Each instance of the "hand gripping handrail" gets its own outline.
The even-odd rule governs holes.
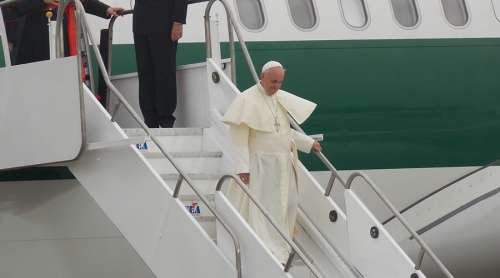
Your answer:
[[[402,224],[405,228],[417,242],[420,246],[420,252],[419,250],[418,260],[415,266],[415,269],[418,270],[421,268],[425,254],[427,253],[445,275],[446,277],[450,278],[454,277],[446,267],[430,248],[417,233],[417,232],[412,229],[409,224],[398,211],[395,207],[385,195],[365,173],[359,172],[354,172],[348,179],[345,189],[350,190],[352,186],[353,181],[357,178],[363,179],[382,201],[385,205],[395,216]]]
[[[213,55],[211,47],[211,40],[210,12],[214,3],[218,1],[222,3],[225,9],[227,17],[230,47],[231,67],[232,70],[231,75],[233,83],[235,83],[236,74],[235,67],[235,59],[236,57],[234,48],[233,27],[239,41],[244,57],[256,84],[259,83],[259,78],[246,44],[246,42],[243,37],[240,29],[236,23],[233,13],[226,1],[227,0],[210,0],[205,11],[205,30],[206,44],[207,58],[212,58]],[[325,191],[325,196],[329,197],[332,191],[335,180],[338,179],[344,188],[345,187],[345,183],[338,173],[338,171],[322,152],[314,152],[315,154],[331,173],[331,175]],[[288,115],[290,121],[294,129],[304,134],[306,133],[303,130],[294,118]]]
[[[455,179],[436,190],[430,193],[404,208],[399,212],[402,214],[414,207],[433,196],[438,193],[444,190],[465,179],[473,175],[490,167],[495,166],[499,166],[500,164],[500,159],[499,159],[473,170]],[[394,219],[396,217],[392,216],[386,220],[381,223],[384,225],[388,223]]]
[[[216,191],[220,192],[225,181],[232,178],[236,183],[254,204],[260,211],[273,227],[277,231],[281,237],[292,249],[292,253],[289,258],[285,266],[286,273],[289,269],[294,255],[297,254],[300,258],[306,265],[309,270],[318,278],[322,277],[316,269],[309,260],[307,260],[305,255],[289,237],[277,226],[272,218],[265,208],[253,197],[246,187],[236,176],[232,175],[223,175],[219,180],[216,187]]]
[[[118,98],[129,113],[145,133],[158,147],[160,151],[169,161],[179,174],[179,177],[176,188],[180,188],[180,185],[184,179],[189,186],[202,202],[214,216],[231,237],[234,244],[237,276],[238,278],[242,278],[240,245],[238,240],[234,233],[222,219],[196,186],[194,186],[192,181],[176,163],[163,147],[160,141],[145,124],[140,118],[136,111],[132,107],[119,91],[112,83],[101,56],[95,40],[89,31],[90,29],[85,14],[83,6],[79,0],[69,0],[63,4],[59,11],[67,6],[67,4],[71,2],[75,3],[77,17],[77,23],[78,29],[83,33],[78,33],[87,35],[89,39],[96,56],[100,71],[105,81],[106,85],[110,88],[112,93]],[[63,15],[61,13],[58,17],[58,24],[62,19]],[[60,41],[60,33],[56,32],[56,39]],[[178,198],[178,191],[175,191],[173,197]]]

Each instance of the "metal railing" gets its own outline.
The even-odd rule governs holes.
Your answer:
[[[0,37],[2,45],[2,51],[3,53],[5,66],[8,67],[12,65],[10,54],[9,44],[7,36],[5,21],[3,16],[3,12],[2,11],[4,7],[7,7],[15,5],[19,0],[8,0],[0,2]]]
[[[246,187],[236,176],[232,175],[224,175],[218,180],[216,187],[216,191],[220,192],[225,181],[232,178],[240,188],[248,197],[251,201],[260,211],[263,215],[286,243],[291,247],[292,251],[284,267],[284,271],[286,272],[290,269],[294,256],[298,255],[300,259],[304,262],[308,269],[318,278],[322,277],[310,261],[306,257],[305,255],[289,237],[277,226],[272,218],[268,212],[251,194]]]
[[[8,43],[6,28],[2,10],[2,7],[0,7],[0,37],[2,45],[2,51],[3,53],[5,66],[7,67],[11,66],[10,56],[9,41]]]
[[[96,86],[91,56],[90,47],[89,36],[83,36],[83,28],[80,24],[76,24],[77,32],[77,51],[78,55],[76,55],[80,66],[80,75],[82,74],[83,66],[83,60],[81,56],[82,50],[84,51],[88,65],[89,83],[90,89],[95,96],[97,92],[95,86]],[[56,32],[55,37],[55,47],[56,57],[64,57],[65,53],[64,52],[64,39],[61,35],[62,21],[61,17],[65,15],[65,11],[68,5],[73,2],[74,4],[74,0],[70,0],[66,1],[62,1],[57,10]],[[82,11],[75,7],[76,8],[75,12],[79,18],[86,16],[85,10]]]
[[[113,16],[110,20],[108,26],[108,47],[109,49],[108,54],[108,58],[106,62],[107,70],[110,73],[112,73],[112,53],[111,49],[113,42],[114,26],[116,19],[120,16]],[[133,14],[133,10],[125,10],[119,15],[122,16]]]
[[[245,42],[241,33],[241,31],[235,23],[234,16],[229,6],[225,0],[210,0],[206,7],[205,12],[204,18],[205,24],[205,38],[207,59],[213,57],[212,48],[211,30],[210,19],[210,13],[214,3],[218,1],[221,2],[226,12],[227,22],[228,26],[229,42],[229,47],[231,62],[231,79],[233,83],[236,83],[236,59],[234,37],[233,32],[233,28],[235,31],[244,55],[246,61],[248,65],[252,75],[254,79],[258,81],[258,77],[252,60]]]
[[[112,83],[101,56],[95,40],[89,30],[90,30],[88,23],[86,19],[84,7],[79,0],[69,0],[62,4],[58,12],[58,26],[60,26],[60,20],[62,21],[63,15],[61,12],[66,7],[68,3],[75,3],[77,24],[77,33],[79,38],[83,34],[89,38],[92,48],[95,53],[99,68],[107,86],[109,87],[111,91],[119,100],[132,117],[149,138],[157,145],[160,151],[176,170],[179,174],[179,178],[176,187],[180,187],[180,185],[184,180],[202,202],[214,216],[221,225],[228,233],[231,237],[234,245],[237,277],[242,278],[240,245],[238,240],[234,233],[229,227],[221,218],[216,211],[209,203],[208,201],[185,173],[175,162],[162,145],[160,141],[145,124],[141,119],[137,113],[119,91]],[[58,53],[61,54],[61,40],[59,27],[56,32],[56,41],[58,49]],[[174,195],[176,199],[178,196],[178,190]]]
[[[62,35],[62,26],[64,15],[64,10],[67,6],[69,2],[74,0],[68,0],[68,2],[62,2],[58,10],[56,25],[55,43],[56,51],[56,57],[60,58],[64,56],[64,43]],[[81,84],[79,87],[80,111],[81,122],[82,142],[82,147],[78,155],[75,160],[79,158],[85,149],[86,147],[86,142],[87,138],[85,120],[85,111],[84,100],[83,87]],[[78,78],[82,77],[82,69],[83,67],[82,58],[80,55],[76,55],[77,63],[77,67]],[[82,27],[80,24],[76,24],[77,33],[77,37],[80,38],[83,33]],[[77,48],[77,53],[81,53],[83,42],[79,38],[76,46]],[[76,17],[81,17],[81,13],[77,9],[76,13]]]
[[[409,210],[438,193],[448,188],[469,177],[492,166],[500,166],[500,159],[498,159],[486,165],[480,167],[461,176],[455,179],[436,190],[419,199],[410,205],[399,211],[402,214]],[[392,216],[383,222],[382,222],[384,225],[388,223],[394,219],[394,216]]]
[[[118,17],[114,16],[113,16],[110,21],[108,25],[108,54],[106,66],[107,66],[107,70],[111,75],[112,73],[112,52],[113,54],[112,47],[113,42],[114,26],[115,22]],[[120,108],[122,102],[118,102],[112,110],[111,113],[111,118],[113,122],[114,120],[119,108]],[[127,10],[122,12],[120,16],[124,16],[126,15],[133,14],[133,10]],[[109,86],[106,91],[107,96],[106,97],[106,98],[109,103],[109,97],[110,91]]]
[[[230,53],[231,63],[231,78],[234,84],[235,83],[236,75],[236,68],[235,70],[236,59],[234,43],[233,29],[234,29],[242,50],[246,62],[249,68],[255,83],[259,83],[259,78],[246,44],[246,42],[243,37],[240,29],[236,23],[235,18],[226,0],[210,0],[206,7],[204,19],[205,19],[205,28],[206,46],[207,58],[212,58],[213,56],[211,45],[212,44],[210,20],[210,12],[213,5],[217,1],[221,2],[224,7],[226,12],[229,36]],[[330,178],[325,191],[325,196],[329,197],[333,188],[334,183],[337,178],[344,188],[345,187],[345,183],[338,173],[338,171],[329,160],[322,152],[314,152],[314,153],[329,171],[331,173]],[[304,130],[300,126],[292,116],[288,114],[288,117],[293,128],[302,133],[305,134]]]
[[[440,270],[444,273],[446,277],[450,278],[454,277],[446,267],[430,248],[417,233],[416,231],[412,229],[407,221],[403,217],[395,207],[389,200],[375,184],[366,174],[359,172],[354,172],[348,179],[345,189],[347,190],[351,189],[353,181],[357,178],[363,179],[382,201],[385,205],[395,216],[402,224],[405,228],[417,242],[420,246],[420,249],[417,262],[416,261],[415,268],[416,270],[420,270],[422,265],[425,254],[428,254],[432,260],[436,263]]]
[[[454,210],[439,218],[427,225],[417,231],[417,234],[421,235],[429,231],[450,219],[460,213],[475,205],[492,197],[500,193],[500,187],[498,187],[470,201]]]

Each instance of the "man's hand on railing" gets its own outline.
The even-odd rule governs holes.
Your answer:
[[[241,173],[237,175],[239,176],[239,177],[244,184],[247,185],[249,184],[250,176],[250,174],[248,173]]]
[[[122,15],[122,14],[125,10],[124,8],[118,7],[109,7],[106,12],[108,16],[118,16]]]
[[[317,141],[316,140],[313,144],[312,149],[312,151],[317,152],[321,152],[322,150],[321,144]]]

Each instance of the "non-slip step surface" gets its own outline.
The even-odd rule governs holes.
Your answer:
[[[152,128],[154,129],[150,129],[153,135],[156,136],[199,136],[203,135],[203,128]],[[138,128],[140,129],[124,129],[124,132],[129,136],[146,136],[146,134],[143,129]]]
[[[201,157],[197,158],[175,158],[174,161],[177,166],[185,172],[190,173],[204,173],[209,174],[220,173],[222,170],[222,159],[219,157]],[[148,159],[149,162],[154,169],[160,174],[177,174],[178,172],[170,162],[166,159],[162,158],[163,159]]]
[[[166,152],[212,152],[219,151],[219,149],[215,143],[208,137],[199,135],[193,136],[180,135],[178,136],[159,136],[158,139],[159,142]],[[142,151],[147,152],[160,152],[158,146],[151,140],[149,138],[143,137],[130,136],[131,139],[135,139],[142,143],[136,144],[136,147]]]
[[[219,151],[203,151],[201,152],[170,152],[168,153],[171,157],[176,158],[218,158],[222,157],[223,153]],[[166,157],[160,152],[154,152],[142,151],[143,155],[148,159],[161,159]]]
[[[203,194],[213,194],[215,191],[217,183],[222,176],[222,174],[204,173],[198,173],[194,174],[187,174],[188,178],[192,181],[193,185]],[[162,174],[161,176],[173,191],[176,185],[179,175],[178,173],[171,173],[169,174]],[[182,195],[194,195],[193,191],[186,181],[184,180],[181,186],[180,193]]]

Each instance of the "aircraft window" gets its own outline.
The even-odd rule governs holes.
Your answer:
[[[299,28],[304,29],[310,29],[315,26],[317,22],[317,18],[314,5],[313,0],[288,0],[289,7],[291,16],[293,21]]]
[[[467,6],[464,0],[441,0],[441,1],[445,15],[449,23],[455,26],[459,27],[464,26],[468,23],[469,19],[469,15],[467,10]]]
[[[393,11],[396,19],[400,25],[407,28],[411,28],[417,25],[419,21],[419,17],[418,10],[416,5],[415,0],[391,0]]]
[[[260,0],[236,0],[239,16],[241,21],[245,27],[251,30],[257,30],[261,29],[264,25],[265,21],[262,3]]]
[[[497,18],[497,20],[499,20],[500,22],[500,0],[492,0],[492,3],[495,14]]]
[[[367,26],[368,22],[368,14],[366,4],[364,0],[340,0],[341,8],[343,16],[347,24],[351,27],[357,29],[362,28]]]

